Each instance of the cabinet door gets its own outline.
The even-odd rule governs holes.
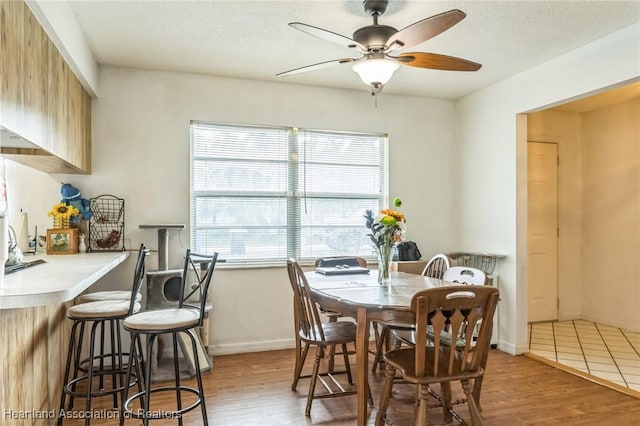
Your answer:
[[[49,142],[48,99],[48,61],[49,49],[51,44],[46,34],[32,13],[24,13],[24,27],[23,40],[25,48],[28,53],[23,55],[24,72],[23,87],[23,121],[22,136],[31,141],[37,141],[37,145],[48,150]]]
[[[0,45],[0,124],[16,132],[23,127],[22,113],[23,109],[23,57],[25,53],[23,49],[23,43],[25,6],[24,2],[8,1],[0,1]]]

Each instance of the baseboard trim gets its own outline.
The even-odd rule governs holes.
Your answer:
[[[637,324],[628,324],[623,322],[619,322],[614,319],[609,318],[605,320],[600,317],[594,316],[587,314],[582,314],[579,319],[575,319],[575,321],[584,320],[594,322],[600,324],[618,328],[634,332],[640,332],[640,329]]]
[[[243,353],[260,352],[267,351],[288,349],[295,348],[295,343],[293,339],[278,339],[280,340],[258,341],[243,343],[235,343],[219,345],[210,345],[208,349],[209,354],[213,356],[229,355]]]

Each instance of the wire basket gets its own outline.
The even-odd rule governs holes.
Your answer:
[[[91,215],[89,221],[89,244],[88,251],[120,251],[125,249],[124,244],[124,200],[120,198],[110,195],[101,195],[90,199],[90,207]]]
[[[454,260],[457,266],[466,266],[475,268],[481,270],[487,274],[491,274],[494,272],[497,262],[497,257],[495,256],[485,254],[473,253],[456,252],[454,253],[446,253],[452,260]]]

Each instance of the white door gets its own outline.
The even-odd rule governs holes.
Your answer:
[[[548,143],[528,142],[528,249],[528,322],[557,320],[557,282],[558,224],[557,213],[558,209],[557,190],[557,173],[558,167],[557,144]]]

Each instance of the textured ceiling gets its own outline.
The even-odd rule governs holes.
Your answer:
[[[275,77],[277,73],[307,65],[340,58],[359,57],[359,53],[291,28],[288,22],[302,22],[350,37],[356,29],[373,23],[358,0],[326,1],[121,1],[103,0],[99,1],[71,1],[70,5],[84,33],[97,61],[101,64],[150,69],[181,71],[259,80],[276,81],[367,91],[366,87],[348,64],[285,77]],[[456,99],[632,24],[640,20],[640,1],[427,1],[391,0],[386,13],[379,18],[379,23],[401,29],[421,19],[456,8],[467,13],[466,19],[436,37],[410,49],[456,56],[484,64],[479,72],[458,72],[427,70],[402,66],[384,88],[384,93]]]

